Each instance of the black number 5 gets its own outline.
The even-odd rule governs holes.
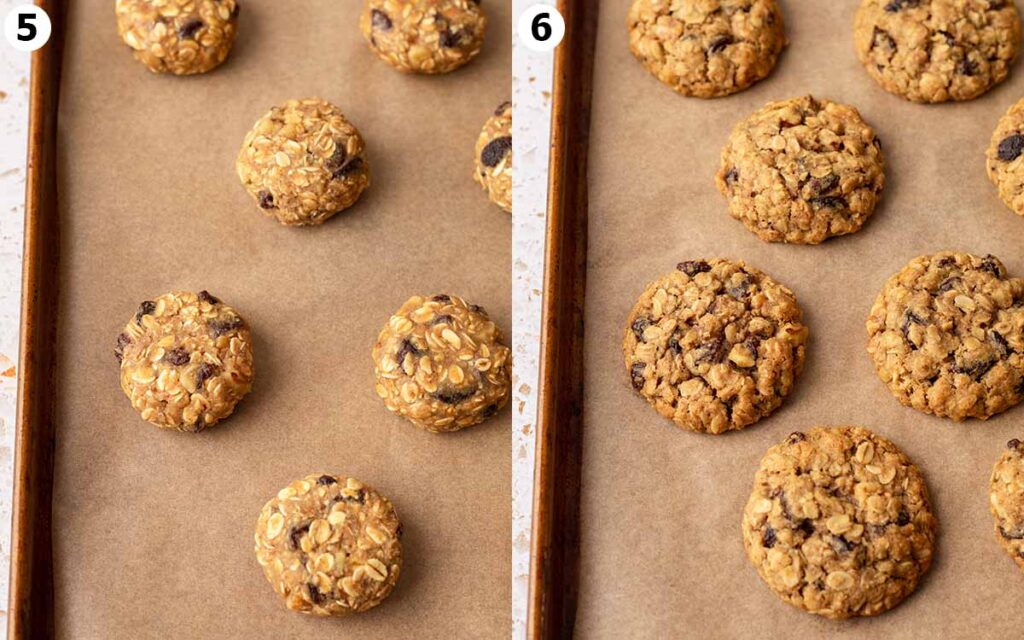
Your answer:
[[[26,13],[24,14],[19,14],[18,19],[17,40],[26,42],[34,40],[37,35],[37,26],[31,22],[37,18],[35,14]]]
[[[552,28],[550,22],[550,13],[541,13],[534,17],[531,26],[531,31],[534,39],[540,42],[547,41],[552,35]]]

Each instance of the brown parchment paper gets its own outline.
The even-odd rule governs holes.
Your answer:
[[[62,223],[62,299],[55,394],[58,408],[54,533],[57,627],[60,638],[498,638],[510,629],[510,410],[480,426],[452,435],[432,435],[389,413],[376,396],[370,351],[379,329],[409,295],[451,292],[483,305],[510,336],[510,220],[472,180],[474,143],[485,120],[510,93],[510,3],[486,2],[490,27],[479,59],[448,77],[416,77],[395,72],[370,52],[358,30],[357,0],[243,0],[238,43],[225,66],[203,77],[154,76],[133,58],[117,36],[112,1],[87,0],[71,6],[60,118],[60,192]],[[391,497],[404,523],[405,566],[392,598],[365,615],[333,620],[290,613],[265,579],[253,552],[253,529],[262,504],[294,478],[321,471],[357,476]],[[176,289],[209,290],[239,310],[254,328],[256,373],[254,389],[228,420],[199,435],[164,432],[141,421],[119,389],[113,342],[141,300]],[[356,205],[317,228],[289,229],[262,215],[239,182],[233,164],[245,133],[274,103],[316,95],[337,103],[366,137],[373,184]]]
[[[773,75],[750,90],[728,98],[709,101],[681,97],[659,83],[629,54],[625,20],[629,0],[601,1],[591,148],[591,187],[587,316],[582,569],[578,638],[1016,638],[1024,627],[1024,576],[996,542],[987,505],[988,477],[1007,440],[1024,434],[1024,406],[985,422],[954,423],[904,408],[877,377],[866,350],[865,318],[885,280],[916,255],[950,248],[999,256],[1013,275],[1024,275],[1024,221],[1004,207],[986,176],[983,155],[998,119],[1024,92],[1024,69],[1018,61],[1008,82],[969,104],[915,105],[882,91],[861,66],[851,45],[855,0],[786,0],[782,2],[790,43]],[[767,449],[797,429],[836,424],[864,425],[895,441],[924,471],[941,527],[935,563],[916,594],[894,610],[873,619],[833,622],[803,612],[780,601],[761,580],[744,553],[739,523],[758,462]],[[766,271],[796,292],[811,331],[805,369],[795,392],[775,415],[739,433],[711,437],[683,431],[655,413],[630,387],[620,354],[625,318],[646,284],[683,260],[719,256],[739,258]],[[766,244],[729,216],[712,180],[732,125],[768,101],[808,93],[856,105],[880,135],[888,164],[888,181],[879,210],[860,233],[813,246]]]

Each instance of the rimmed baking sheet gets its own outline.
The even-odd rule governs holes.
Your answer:
[[[484,306],[510,335],[510,220],[472,180],[474,142],[485,120],[510,95],[510,13],[507,1],[486,3],[490,27],[479,59],[448,77],[416,77],[394,72],[370,52],[357,29],[358,2],[245,0],[236,47],[225,66],[200,78],[153,76],[120,44],[110,3],[75,3],[69,15],[60,122],[61,294],[56,384],[57,430],[54,530],[57,636],[70,638],[245,637],[502,637],[510,627],[510,412],[456,435],[431,435],[388,413],[374,393],[370,347],[389,316],[410,295],[450,292]],[[405,567],[393,596],[373,612],[343,620],[322,620],[289,612],[267,583],[253,553],[252,531],[262,503],[291,480],[319,471],[352,474],[391,496],[404,523]],[[140,300],[176,289],[208,289],[239,310],[254,328],[256,385],[231,419],[197,436],[160,431],[140,421],[119,388],[112,342]],[[289,229],[263,217],[237,180],[233,163],[243,136],[259,115],[291,97],[321,96],[338,104],[366,137],[374,183],[356,206],[317,228]]]
[[[1024,620],[1019,605],[1023,576],[995,541],[987,496],[989,475],[1007,440],[1024,434],[1024,407],[985,422],[952,423],[902,407],[878,379],[866,351],[865,318],[885,279],[916,255],[952,248],[1000,257],[1013,275],[1024,275],[1024,221],[1004,207],[985,174],[984,153],[997,120],[1024,92],[1024,69],[1017,63],[1008,82],[972,103],[920,106],[883,92],[861,67],[852,47],[852,22],[857,2],[782,2],[790,43],[773,75],[749,90],[729,98],[708,101],[679,97],[646,72],[629,52],[625,21],[630,0],[603,0],[599,21],[591,150],[591,187],[586,350],[582,570],[577,636],[583,638],[650,638],[692,634],[710,638],[841,637],[1017,637]],[[786,606],[764,585],[745,556],[740,531],[741,514],[761,455],[791,432],[817,425],[858,424],[893,439],[924,471],[941,526],[935,563],[917,593],[895,610],[873,619],[831,622]],[[774,416],[744,431],[717,437],[684,432],[656,414],[630,387],[620,348],[626,316],[647,283],[683,260],[718,256],[737,258],[763,269],[796,292],[811,330],[806,366],[795,392]],[[879,133],[888,163],[888,180],[880,208],[861,232],[814,247],[765,244],[726,213],[726,203],[713,184],[721,150],[734,124],[766,102],[808,93],[852,104]]]

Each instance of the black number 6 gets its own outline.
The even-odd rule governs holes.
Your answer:
[[[26,42],[34,40],[37,35],[37,26],[31,22],[37,18],[35,14],[28,13],[18,14],[18,19],[17,40]]]
[[[549,21],[550,17],[550,13],[540,13],[532,19],[531,30],[533,36],[537,41],[542,42],[547,41],[552,35],[552,28]]]

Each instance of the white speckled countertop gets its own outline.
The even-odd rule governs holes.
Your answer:
[[[18,348],[24,203],[28,100],[28,85],[30,54],[15,52],[4,44],[0,44],[4,48],[0,52],[0,617],[0,624],[6,625],[10,547],[11,494],[16,387],[16,366]],[[5,15],[14,0],[4,0],[0,5],[0,13]]]
[[[28,131],[29,103],[29,53],[18,53],[3,45],[0,55],[0,612],[2,624],[6,625],[7,609],[7,568],[10,561],[10,508],[11,470],[14,442],[14,405],[17,352],[18,314],[22,292],[22,257],[23,225],[25,214],[25,160]],[[0,2],[0,9],[14,4],[11,0]]]
[[[534,452],[534,425],[536,410],[537,351],[540,328],[540,312],[543,266],[550,106],[553,54],[535,53],[516,43],[514,49],[514,133],[516,161],[513,238],[513,262],[514,424],[512,437],[513,565],[512,638],[526,638],[525,628]],[[15,407],[23,237],[25,163],[30,56],[0,45],[0,148],[0,617],[0,623],[5,625],[8,589],[10,546],[11,488]],[[515,17],[537,0],[513,0]],[[0,14],[16,3],[6,0],[0,3]]]
[[[514,181],[513,262],[513,415],[512,532],[513,540],[512,639],[525,639],[534,464],[534,426],[536,414],[536,396],[547,194],[547,174],[549,151],[551,94],[553,71],[553,53],[533,53],[515,39],[513,51],[513,89],[514,111],[513,133],[515,165]],[[526,7],[537,4],[537,0],[513,0],[513,13],[515,21]],[[545,0],[545,4],[555,5],[554,0]]]

